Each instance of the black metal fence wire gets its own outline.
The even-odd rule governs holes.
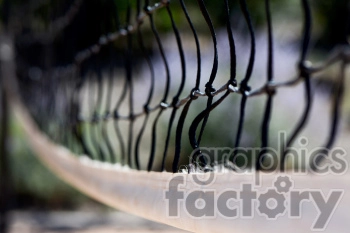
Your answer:
[[[260,88],[252,90],[249,84],[254,67],[256,47],[255,32],[246,0],[239,0],[240,9],[245,19],[250,39],[250,52],[249,61],[243,78],[236,77],[236,52],[234,34],[232,30],[230,14],[230,1],[223,0],[230,54],[230,76],[226,83],[217,89],[213,86],[218,70],[218,55],[216,30],[204,0],[197,0],[198,9],[210,33],[213,47],[212,69],[209,78],[205,78],[201,71],[202,60],[201,47],[196,29],[184,0],[179,0],[181,11],[191,32],[196,48],[197,62],[195,84],[188,95],[182,93],[189,78],[186,69],[186,60],[181,32],[177,24],[172,11],[173,1],[164,0],[159,2],[135,0],[127,1],[123,15],[118,10],[118,2],[110,3],[116,8],[114,23],[116,30],[112,32],[107,32],[99,37],[96,43],[76,53],[71,63],[63,66],[50,65],[44,69],[44,76],[49,76],[45,82],[44,90],[37,88],[31,99],[33,105],[39,103],[48,108],[56,108],[55,94],[57,89],[66,91],[59,94],[67,99],[65,108],[67,117],[62,121],[66,133],[65,140],[68,144],[75,141],[81,146],[82,152],[93,159],[114,163],[118,162],[140,170],[140,145],[145,137],[150,138],[149,155],[147,170],[153,170],[156,150],[162,150],[161,172],[165,170],[165,162],[171,154],[172,172],[178,172],[183,142],[183,132],[188,133],[188,141],[194,150],[198,151],[194,160],[201,161],[195,165],[205,167],[208,161],[201,155],[201,140],[211,112],[230,95],[236,94],[241,95],[238,125],[231,127],[236,130],[236,139],[230,146],[239,147],[245,122],[245,110],[248,100],[253,97],[266,95],[265,113],[262,120],[260,136],[261,140],[261,149],[255,166],[258,171],[269,146],[269,126],[272,112],[274,95],[280,87],[290,87],[302,82],[305,89],[305,107],[299,121],[290,135],[280,159],[280,169],[285,171],[285,161],[288,151],[308,121],[313,100],[310,80],[314,75],[338,61],[342,62],[340,75],[335,88],[337,93],[333,100],[331,129],[324,148],[331,148],[334,143],[339,123],[341,106],[344,89],[345,69],[350,59],[349,47],[345,46],[333,53],[320,65],[313,65],[307,60],[313,22],[309,0],[300,0],[303,13],[303,34],[300,40],[300,57],[298,63],[298,76],[286,82],[280,82],[274,79],[274,39],[270,1],[265,0],[265,15],[267,23],[268,49],[266,83]],[[66,28],[73,24],[79,12],[83,10],[84,0],[75,0],[68,9],[65,15],[52,21],[47,32],[21,36],[17,40],[30,46],[38,43],[49,45],[55,41]],[[168,60],[161,37],[154,18],[161,11],[167,15],[171,25],[171,30],[175,38],[181,65],[179,72],[180,82],[173,96],[170,96],[171,82],[174,78],[169,70],[171,65]],[[113,95],[113,76],[115,72],[113,61],[109,65],[109,78],[107,91],[103,86],[104,69],[98,56],[107,49],[110,57],[120,56],[124,64],[124,86],[113,108],[111,99]],[[150,83],[147,96],[144,100],[135,99],[134,59],[143,59],[149,70]],[[90,116],[83,116],[82,111],[81,95],[84,86],[91,84],[92,80],[82,67],[87,65],[91,66],[94,81],[97,85],[96,89],[89,89],[91,99],[88,104]],[[154,65],[145,41],[153,37],[166,73],[164,77],[160,77]],[[184,127],[191,104],[199,98],[206,98],[206,107],[198,113],[188,129]],[[159,127],[159,120],[166,110],[171,112],[162,149],[157,144],[157,131]],[[155,81],[160,78],[164,78],[164,86],[161,100],[156,106],[151,106],[155,96]],[[108,131],[108,124],[112,120],[117,141],[112,141]],[[114,55],[113,47],[116,43],[124,45],[118,55]],[[129,114],[123,115],[119,109],[127,101]],[[136,112],[134,104],[143,100],[143,111]],[[138,118],[143,118],[139,131],[135,133],[135,123]],[[169,152],[169,144],[173,134],[175,135],[173,152]],[[46,118],[53,117],[48,110],[44,108],[40,112]],[[122,121],[128,121],[128,130],[122,130],[120,126]],[[42,100],[41,93],[54,93],[46,96],[47,100]],[[145,129],[151,125],[151,134],[146,136]],[[147,23],[151,30],[147,35],[144,29]],[[205,82],[205,90],[200,90],[201,82]],[[119,145],[119,151],[114,150],[115,143]],[[155,117],[151,119],[151,113],[155,113]],[[179,113],[178,122],[174,120]],[[214,102],[215,95],[220,97]],[[136,45],[141,54],[135,50]]]

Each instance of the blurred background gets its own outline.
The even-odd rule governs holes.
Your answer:
[[[60,180],[44,167],[35,157],[26,143],[24,136],[15,120],[6,110],[6,102],[1,91],[1,119],[3,123],[0,130],[4,141],[1,145],[1,194],[7,197],[1,204],[2,213],[10,209],[7,219],[8,232],[144,232],[152,231],[167,232],[182,232],[175,229],[157,224],[118,212],[91,199],[80,193]],[[126,25],[127,0],[87,0],[81,1],[78,12],[74,19],[50,45],[39,42],[29,42],[34,34],[39,36],[49,30],[50,22],[62,15],[73,5],[71,0],[0,0],[1,16],[2,20],[1,32],[10,31],[16,38],[18,76],[22,83],[32,83],[30,74],[41,71],[30,69],[36,67],[64,66],[72,62],[76,53],[95,43],[103,35],[120,29]],[[313,22],[310,60],[322,61],[335,46],[350,43],[350,0],[330,1],[326,0],[310,1],[312,6]],[[283,43],[276,43],[276,57],[281,59],[276,64],[276,77],[285,76],[291,77],[290,72],[295,69],[300,41],[303,17],[299,0],[271,0],[275,39]],[[257,35],[257,51],[255,76],[261,76],[259,72],[264,72],[266,60],[266,26],[264,1],[256,0],[247,0],[248,5]],[[232,25],[237,46],[238,73],[244,74],[249,50],[249,36],[245,21],[240,10],[238,1],[230,1]],[[204,67],[212,62],[210,34],[195,0],[185,1],[203,46]],[[218,39],[222,44],[219,49],[223,54],[227,49],[227,42],[224,35],[226,18],[223,13],[224,1],[214,1],[206,0],[205,2],[218,34]],[[168,38],[171,31],[171,23],[163,10],[156,17],[158,29],[163,39],[172,64],[171,55],[173,40]],[[332,96],[332,77],[336,75],[336,70],[332,69],[320,75],[315,84],[318,88],[321,98],[328,99]],[[223,132],[229,134],[232,129],[225,129],[225,125],[218,131],[218,125],[213,122],[206,129],[209,136],[202,141],[218,146],[228,144],[222,138],[232,140],[228,137],[222,137]],[[350,125],[350,105],[349,98],[345,98],[341,142],[348,140]],[[177,1],[171,1],[173,15],[180,30],[188,31],[186,20]],[[153,38],[145,36],[145,42],[148,51],[159,64],[160,56]],[[278,119],[283,113],[283,101],[291,101],[285,92],[275,114]],[[216,121],[225,121],[232,118],[232,114],[226,112],[223,107],[220,116],[213,116]],[[253,129],[259,127],[260,121],[256,122],[256,118],[252,117],[247,119],[249,127]],[[126,42],[117,42],[112,45],[116,51],[123,51]],[[218,73],[219,80],[226,80],[228,71],[224,69]],[[288,119],[275,124],[276,129],[287,123]],[[137,54],[142,52],[136,50],[134,63],[138,65]],[[144,29],[144,35],[151,34],[150,29]],[[84,69],[88,70],[91,64],[86,63]],[[255,86],[259,86],[264,81],[257,81]],[[251,103],[257,107],[261,102]],[[5,123],[7,113],[9,123]],[[187,48],[191,52],[191,43]],[[227,59],[219,63],[224,65]],[[5,158],[5,146],[8,151]],[[34,101],[29,96],[27,101]],[[257,136],[251,141],[258,141]],[[6,219],[1,215],[2,222]],[[6,126],[9,132],[6,136]],[[302,101],[302,94],[298,100]],[[288,64],[291,68],[285,69]],[[186,36],[182,39],[186,42]],[[131,1],[135,5],[135,1]]]

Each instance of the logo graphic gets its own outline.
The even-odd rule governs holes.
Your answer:
[[[268,220],[276,220],[277,218],[286,214],[291,218],[302,218],[302,208],[303,202],[309,202],[317,209],[318,213],[314,221],[311,226],[311,230],[324,230],[329,222],[344,193],[344,190],[330,190],[326,196],[322,190],[312,189],[295,189],[293,180],[287,175],[279,175],[273,182],[272,187],[262,190],[261,187],[254,188],[251,183],[242,183],[238,189],[228,189],[218,192],[210,186],[215,182],[216,174],[212,173],[207,173],[199,175],[193,174],[192,178],[192,182],[197,189],[185,190],[186,180],[183,175],[174,176],[169,182],[168,188],[164,193],[164,198],[167,203],[167,215],[171,218],[176,218],[180,217],[180,210],[184,210],[189,217],[203,219],[209,219],[216,218],[218,214],[222,217],[229,219],[244,218],[252,218],[257,214],[264,217]],[[203,176],[207,177],[205,181],[199,178]]]
[[[302,211],[304,207],[313,208],[315,214],[313,222],[310,222],[310,230],[319,231],[325,230],[344,194],[344,189],[330,189],[326,191],[322,189],[296,188],[296,181],[292,179],[292,174],[297,176],[304,175],[343,175],[348,169],[347,154],[345,150],[341,148],[328,149],[320,147],[311,149],[307,148],[308,140],[304,137],[300,137],[298,147],[286,148],[285,142],[286,132],[279,132],[279,149],[264,148],[266,157],[261,162],[260,166],[265,172],[254,172],[255,161],[262,149],[256,148],[201,147],[191,153],[188,167],[184,170],[191,175],[178,174],[172,177],[163,195],[167,208],[167,217],[172,218],[177,218],[183,215],[197,219],[211,219],[219,217],[227,219],[252,219],[256,216],[265,218],[267,220],[276,220],[281,217],[293,219],[303,218],[303,214],[310,219],[310,212],[306,213]],[[214,185],[217,178],[228,171],[234,176],[245,175],[240,184],[226,184],[219,180],[224,187],[220,189],[220,185]],[[279,173],[280,159],[279,155],[284,153],[289,163],[288,174]],[[274,174],[274,179],[267,182],[262,176]]]
[[[164,197],[167,207],[167,216],[170,218],[177,218],[184,214],[191,218],[200,219],[212,219],[218,216],[228,219],[235,219],[239,218],[246,219],[252,219],[256,215],[265,217],[268,220],[275,220],[282,216],[286,216],[292,219],[303,218],[302,208],[304,202],[311,203],[317,211],[313,223],[310,223],[310,229],[314,231],[320,231],[325,229],[344,194],[344,190],[336,189],[329,190],[326,194],[320,189],[298,189],[294,188],[294,182],[290,176],[286,175],[280,175],[276,177],[271,187],[265,188],[253,186],[254,182],[244,182],[240,184],[238,188],[231,188],[218,191],[212,187],[218,175],[214,173],[206,173],[204,174],[193,174],[190,183],[190,187],[195,187],[188,190],[185,189],[188,185],[184,175],[175,175],[169,182],[167,190],[164,191]]]

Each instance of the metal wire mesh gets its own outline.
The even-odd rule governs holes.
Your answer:
[[[184,144],[189,144],[196,153],[192,159],[196,161],[195,166],[205,167],[209,164],[201,154],[201,141],[211,114],[229,95],[240,95],[239,117],[238,122],[216,122],[216,124],[230,124],[235,133],[235,139],[229,146],[236,148],[241,146],[242,133],[245,126],[246,108],[249,99],[260,96],[266,96],[265,111],[261,120],[260,143],[261,148],[255,166],[258,171],[266,153],[268,153],[271,115],[276,91],[283,87],[292,87],[300,83],[305,87],[305,107],[298,123],[290,134],[280,159],[280,169],[284,171],[286,155],[300,133],[308,122],[313,101],[311,81],[315,74],[337,62],[341,63],[332,110],[332,122],[325,148],[332,148],[337,132],[344,89],[345,69],[350,60],[348,45],[332,52],[320,65],[313,65],[308,60],[312,26],[311,8],[308,0],[301,0],[303,32],[300,41],[300,56],[298,61],[297,76],[286,82],[279,82],[274,77],[274,38],[270,0],[265,0],[265,19],[267,23],[268,49],[266,81],[262,87],[254,89],[249,87],[256,58],[256,42],[254,26],[246,0],[239,0],[240,9],[245,21],[250,40],[249,59],[245,74],[237,74],[237,60],[235,38],[232,28],[230,2],[223,0],[223,7],[230,58],[230,72],[226,81],[218,88],[213,86],[219,67],[218,41],[215,27],[204,0],[197,0],[197,8],[189,11],[184,0],[155,2],[151,1],[101,1],[102,9],[110,8],[113,18],[110,28],[101,29],[101,34],[95,43],[80,50],[79,46],[72,47],[73,54],[64,61],[51,60],[56,57],[52,49],[60,40],[65,40],[68,33],[81,27],[81,15],[86,11],[89,1],[77,0],[65,7],[67,13],[51,21],[44,32],[14,33],[17,47],[17,64],[22,96],[39,124],[52,138],[64,144],[77,153],[82,153],[92,158],[112,163],[120,163],[136,169],[154,170],[154,160],[161,160],[159,171],[166,171],[166,161],[171,160],[173,172],[178,172],[181,157],[189,157],[183,151]],[[169,28],[174,37],[180,64],[176,77],[172,75],[165,42],[159,30],[163,22],[154,20],[160,14],[165,14],[170,24]],[[202,47],[193,17],[198,17],[199,10],[201,19],[205,22],[211,37],[212,51],[212,66],[210,74],[202,74]],[[195,46],[196,60],[196,77],[189,77],[183,35],[183,26],[179,27],[176,18],[182,18],[189,29],[185,37],[190,37]],[[139,63],[146,65],[148,84],[142,89],[148,93],[140,99],[135,83],[137,79],[136,69]],[[35,65],[25,56],[25,52],[33,53],[38,46],[44,47],[45,64]],[[193,102],[206,99],[205,107],[199,111],[193,119],[187,118]],[[162,72],[155,64],[149,46],[150,42],[154,43],[162,64]],[[159,136],[160,118],[169,111],[165,136]],[[147,138],[149,152],[146,166],[141,165],[140,159],[144,156],[141,146]],[[119,89],[120,93],[114,89],[116,79],[124,82],[123,87]],[[156,84],[161,79],[164,84],[161,93],[157,93]],[[175,16],[173,12],[174,5],[181,9]],[[108,22],[98,19],[94,19],[96,24]],[[185,121],[190,121],[190,126],[186,128]],[[157,151],[161,153],[161,158],[156,157]],[[180,80],[175,82],[176,86],[171,84],[174,79]],[[194,87],[187,84],[194,80]]]

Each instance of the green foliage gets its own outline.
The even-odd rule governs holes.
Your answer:
[[[37,160],[35,156],[26,144],[23,133],[16,122],[12,120],[10,130],[11,135],[10,138],[10,170],[12,179],[13,192],[15,207],[26,207],[34,205],[34,206],[44,208],[74,208],[87,201],[92,201],[71,187],[55,176]]]

